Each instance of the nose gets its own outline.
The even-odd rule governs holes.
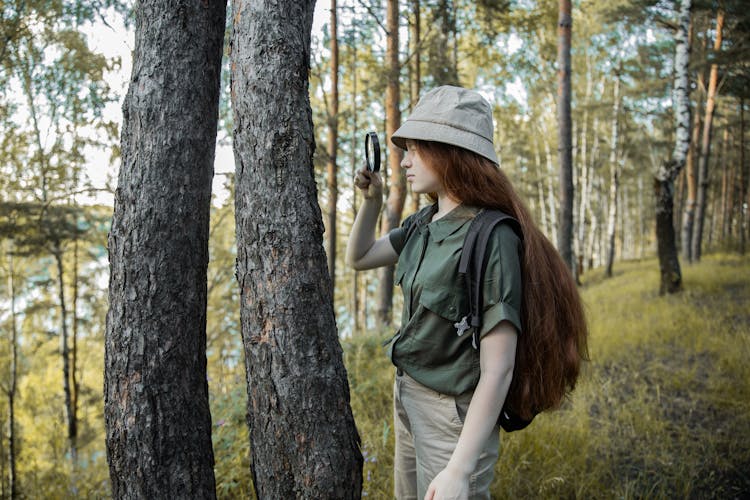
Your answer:
[[[404,154],[400,164],[401,167],[406,169],[410,167],[411,165],[408,152]]]

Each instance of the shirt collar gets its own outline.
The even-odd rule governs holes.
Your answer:
[[[479,210],[474,207],[463,205],[459,205],[442,217],[434,222],[430,222],[432,217],[437,211],[437,202],[429,208],[431,209],[425,211],[419,222],[420,226],[428,225],[430,234],[435,242],[439,243],[458,230],[467,222],[471,220],[475,217]]]

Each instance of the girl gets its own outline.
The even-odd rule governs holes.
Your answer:
[[[537,228],[506,176],[499,168],[493,145],[493,125],[490,105],[475,91],[444,85],[425,94],[404,124],[390,138],[395,145],[407,151],[401,163],[414,192],[429,194],[436,203],[406,218],[401,227],[376,240],[375,227],[382,204],[382,182],[378,174],[362,170],[354,178],[365,198],[354,223],[347,249],[348,263],[358,270],[396,264],[395,282],[403,288],[404,304],[400,329],[390,341],[389,354],[396,368],[394,391],[394,425],[396,444],[394,464],[395,496],[400,499],[445,499],[488,498],[499,445],[498,417],[504,404],[528,420],[537,412],[558,406],[575,384],[581,361],[587,357],[585,320],[582,305],[572,276],[552,245]],[[486,267],[482,287],[482,323],[477,350],[461,322],[469,308],[467,292],[457,270],[463,242],[470,222],[482,208],[500,209],[520,222],[522,238],[506,223],[493,228],[486,251]]]

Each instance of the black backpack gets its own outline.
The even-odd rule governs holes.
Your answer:
[[[472,328],[472,344],[476,350],[479,344],[478,339],[482,323],[482,313],[481,309],[483,280],[485,269],[485,252],[490,235],[495,226],[502,223],[508,223],[519,238],[523,241],[523,235],[520,223],[513,217],[499,210],[493,209],[483,209],[473,219],[465,237],[459,267],[459,276],[463,277],[469,298],[470,310],[468,315],[462,321],[464,325]],[[499,415],[498,423],[502,429],[508,432],[520,430],[528,426],[534,417],[525,420],[505,404]],[[460,324],[455,324],[458,329]]]

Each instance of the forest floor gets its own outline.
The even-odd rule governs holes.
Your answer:
[[[501,453],[492,490],[493,498],[692,498],[750,499],[750,258],[727,254],[706,255],[699,264],[683,265],[684,291],[670,296],[658,296],[658,264],[655,259],[617,264],[611,279],[596,271],[584,275],[582,291],[590,326],[590,360],[575,391],[559,411],[539,415],[527,430],[501,436]],[[345,358],[350,378],[353,408],[366,455],[364,496],[371,498],[392,498],[391,386],[394,372],[380,347],[380,337],[345,341]]]

